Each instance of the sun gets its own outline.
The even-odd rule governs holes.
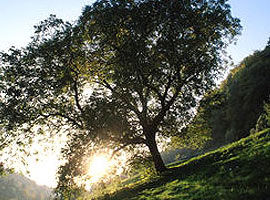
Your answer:
[[[112,162],[108,156],[104,154],[102,154],[94,156],[90,162],[88,170],[88,173],[91,178],[91,182],[96,182],[100,180],[100,179],[106,175],[113,163]]]
[[[85,187],[86,191],[91,191],[93,185],[101,183],[106,183],[112,180],[113,180],[113,178],[122,174],[127,166],[126,164],[128,159],[127,154],[123,153],[118,155],[117,157],[113,157],[112,151],[108,150],[101,153],[97,152],[97,153],[87,158],[85,158],[85,162],[84,163],[85,165],[83,174],[74,178],[75,183],[79,186]]]

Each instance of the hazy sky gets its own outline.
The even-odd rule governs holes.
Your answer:
[[[45,19],[51,14],[55,14],[60,18],[70,21],[76,20],[81,13],[82,9],[85,5],[91,4],[94,0],[0,0],[0,50],[6,50],[11,46],[21,47],[26,45],[30,40],[30,38],[33,34],[34,30],[33,26],[37,24],[40,21]],[[269,10],[270,6],[270,0],[229,0],[232,8],[233,16],[240,17],[243,28],[242,34],[239,38],[236,46],[232,45],[228,50],[236,64],[240,62],[245,57],[249,55],[256,50],[264,48],[270,36],[270,14]],[[38,177],[41,169],[40,166],[42,165],[44,169],[50,167],[52,158],[48,157],[49,162],[45,160],[47,165],[42,163],[32,167],[36,170]],[[48,176],[41,180],[40,179],[40,184],[48,184],[48,182],[54,183],[54,177],[50,177],[49,173],[43,172]],[[35,171],[33,171],[32,178],[37,180],[34,173]],[[53,174],[55,169],[51,169],[51,173]]]
[[[42,20],[46,18],[51,14],[56,14],[58,17],[68,21],[76,20],[81,13],[82,8],[86,5],[90,4],[95,0],[0,0],[0,50],[6,50],[12,45],[19,47],[26,45],[29,42],[34,30],[33,26]],[[239,38],[237,45],[229,47],[229,52],[232,56],[235,63],[239,63],[242,59],[256,50],[262,49],[266,44],[270,35],[270,14],[269,10],[270,6],[270,0],[229,0],[232,8],[233,15],[239,17],[243,26],[243,30],[242,34]]]

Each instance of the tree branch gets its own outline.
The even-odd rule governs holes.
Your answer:
[[[164,105],[159,113],[153,120],[153,126],[156,127],[158,126],[165,116],[167,112],[173,104],[175,101],[181,90],[182,86],[182,84],[177,87],[175,92],[171,99],[170,99],[166,105]]]
[[[124,143],[118,148],[114,150],[112,156],[113,156],[118,152],[128,146],[134,144],[134,145],[139,144],[145,144],[147,143],[146,140],[140,137],[135,137],[137,138],[129,138],[126,142],[122,142]]]
[[[127,105],[127,107],[135,113],[139,119],[142,119],[141,114],[136,106],[132,105],[128,99],[127,98],[127,94],[130,96],[132,96],[129,93],[121,94],[120,94],[113,88],[111,86],[106,80],[103,80],[103,85],[102,83],[98,83],[100,84],[108,89],[113,93],[117,95],[121,101]],[[132,98],[131,98],[132,100],[134,99]]]
[[[77,108],[78,108],[82,115],[83,111],[83,110],[80,104],[79,97],[78,88],[77,81],[75,80],[73,80],[74,88],[74,94],[75,92],[74,96]]]
[[[167,84],[165,88],[165,90],[161,98],[161,104],[163,108],[165,105],[165,101],[168,94],[169,88],[170,90],[171,85],[174,80],[173,79],[169,77],[168,83]]]
[[[67,115],[57,112],[56,113],[42,114],[39,115],[41,116],[47,119],[47,118],[52,117],[61,117],[65,119],[75,125],[80,128],[82,128],[84,127],[80,124],[74,119]]]

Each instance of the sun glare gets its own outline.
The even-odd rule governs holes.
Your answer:
[[[113,180],[113,178],[122,174],[126,167],[126,163],[128,158],[126,154],[124,153],[120,154],[116,157],[112,158],[112,154],[109,150],[105,153],[104,152],[100,153],[97,152],[97,153],[91,157],[85,158],[85,170],[83,174],[79,176],[74,177],[74,180],[77,185],[83,187],[88,191],[91,191],[93,186],[95,187],[96,184],[103,183],[108,183]]]
[[[45,134],[43,135],[37,135],[32,138],[32,144],[24,148],[24,153],[21,152],[19,146],[14,143],[8,147],[4,149],[0,160],[4,162],[8,168],[12,168],[15,172],[27,177],[34,181],[39,185],[44,185],[53,188],[57,186],[57,180],[56,178],[58,167],[62,165],[65,161],[61,157],[61,149],[65,144],[68,138],[63,134],[54,135],[50,135],[50,140],[45,138],[49,136]]]
[[[102,155],[98,155],[94,156],[90,163],[88,170],[88,173],[91,177],[91,182],[96,182],[100,180],[100,178],[104,177],[108,171],[111,165],[112,165],[112,160],[111,162],[107,155],[100,154]]]
[[[51,156],[41,158],[41,160],[37,161],[33,159],[29,161],[28,169],[30,170],[30,178],[34,180],[35,180],[36,183],[40,185],[45,185],[52,188],[56,187],[57,183],[56,184],[55,176],[59,163],[58,158],[54,155],[49,155]]]

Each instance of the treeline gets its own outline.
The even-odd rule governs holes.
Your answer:
[[[201,101],[196,115],[192,122],[184,129],[184,133],[182,139],[190,140],[192,138],[196,144],[204,142],[211,137],[211,141],[206,142],[207,146],[217,146],[234,141],[247,136],[252,133],[270,125],[270,108],[269,104],[270,86],[270,44],[268,43],[264,50],[255,52],[254,54],[247,57],[235,68],[231,70],[226,80],[221,83],[220,87],[208,93]]]
[[[25,177],[17,174],[9,174],[11,175],[7,175],[0,178],[0,199],[3,200],[48,200],[53,199],[52,193],[51,189],[45,186],[40,186],[36,184],[36,183]]]

